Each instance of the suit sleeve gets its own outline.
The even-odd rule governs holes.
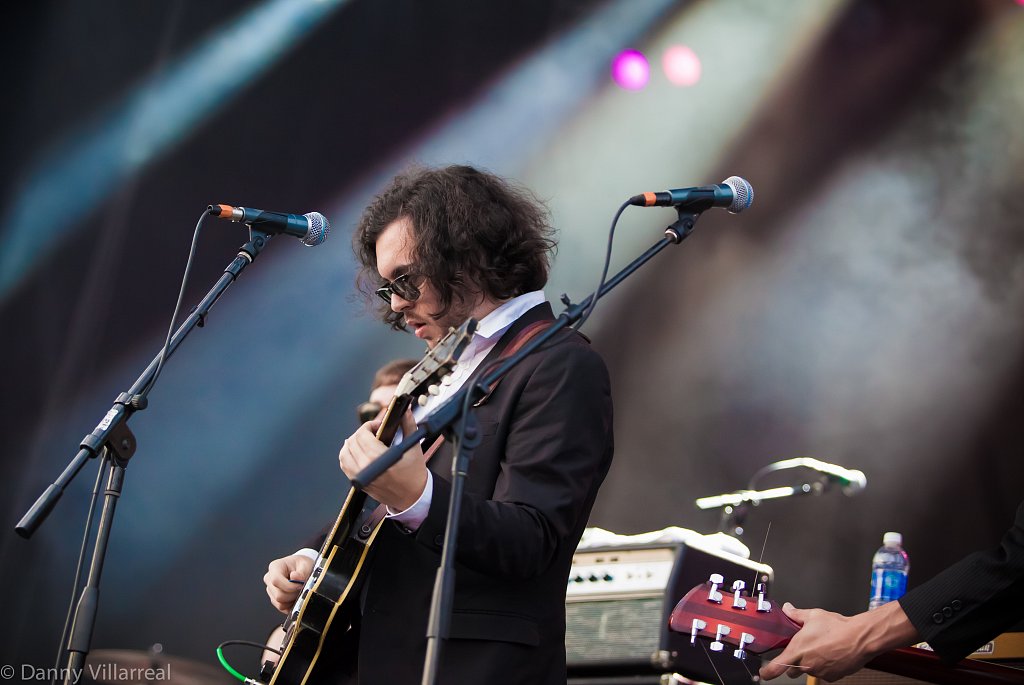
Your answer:
[[[1014,524],[1004,536],[998,547],[971,555],[950,567],[923,585],[913,589],[899,600],[902,608],[921,636],[945,661],[956,662],[1024,617],[1024,502],[1018,508]]]
[[[561,543],[581,530],[580,519],[588,510],[610,464],[612,449],[612,411],[608,373],[600,356],[581,340],[573,339],[545,351],[524,384],[513,409],[500,470],[490,499],[465,491],[460,515],[458,561],[467,567],[496,576],[530,578],[540,575],[552,560]],[[436,478],[430,512],[417,533],[420,543],[436,547],[436,539],[443,534],[451,486],[446,479]],[[501,390],[512,390],[505,381]]]

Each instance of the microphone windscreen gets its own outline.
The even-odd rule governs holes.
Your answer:
[[[729,186],[733,193],[733,202],[728,206],[727,211],[736,214],[750,207],[753,201],[754,193],[753,189],[749,182],[738,176],[732,176],[723,181],[723,184]]]
[[[301,238],[301,242],[308,246],[316,246],[323,243],[330,231],[330,223],[324,215],[318,212],[311,212],[304,215],[308,221],[309,229],[306,235]]]

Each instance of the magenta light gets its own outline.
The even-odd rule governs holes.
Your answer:
[[[612,62],[612,78],[621,88],[632,90],[641,89],[648,83],[650,71],[648,62],[644,55],[638,50],[625,50],[618,54]]]
[[[701,61],[691,48],[680,45],[670,47],[664,54],[662,61],[663,69],[669,81],[675,85],[684,87],[696,85],[700,81],[701,75]]]

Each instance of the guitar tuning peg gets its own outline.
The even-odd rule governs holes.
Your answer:
[[[733,651],[734,658],[742,660],[746,659],[747,654],[744,648],[745,646],[754,642],[754,635],[744,632],[742,632],[739,641],[739,648]]]
[[[438,395],[440,392],[440,388],[437,384],[433,384],[428,386],[427,391],[430,395]]]
[[[765,583],[758,583],[758,611],[765,613],[771,611],[771,604],[765,601]]]
[[[721,604],[722,600],[722,594],[717,590],[724,583],[724,579],[722,575],[717,573],[712,573],[709,578],[709,582],[711,583],[711,588],[708,594],[708,601]]]
[[[744,581],[740,580],[736,580],[732,585],[734,592],[732,608],[739,610],[745,610],[747,603],[745,599],[740,596],[746,586]]]
[[[422,395],[418,397],[417,402],[418,402],[420,406],[425,406],[427,402],[428,399],[426,395]]]
[[[453,381],[452,376],[449,372],[441,380],[441,385],[447,386],[451,385]]]
[[[715,640],[710,645],[710,649],[716,652],[720,652],[724,650],[724,645],[721,638],[730,634],[730,629],[727,625],[721,624],[717,625]]]
[[[700,631],[707,627],[706,622],[698,618],[694,618],[692,622],[691,632],[690,634],[691,638],[690,641],[691,645],[694,645],[697,636]]]

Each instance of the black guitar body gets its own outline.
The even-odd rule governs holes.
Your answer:
[[[286,637],[286,650],[270,680],[270,685],[309,685],[337,680],[338,655],[354,656],[354,646],[347,644],[357,616],[359,596],[373,549],[371,545],[381,522],[373,526],[370,518],[378,503],[361,492],[353,490],[322,549],[323,565],[315,567],[310,580],[285,623]],[[357,517],[349,513],[359,511]]]

